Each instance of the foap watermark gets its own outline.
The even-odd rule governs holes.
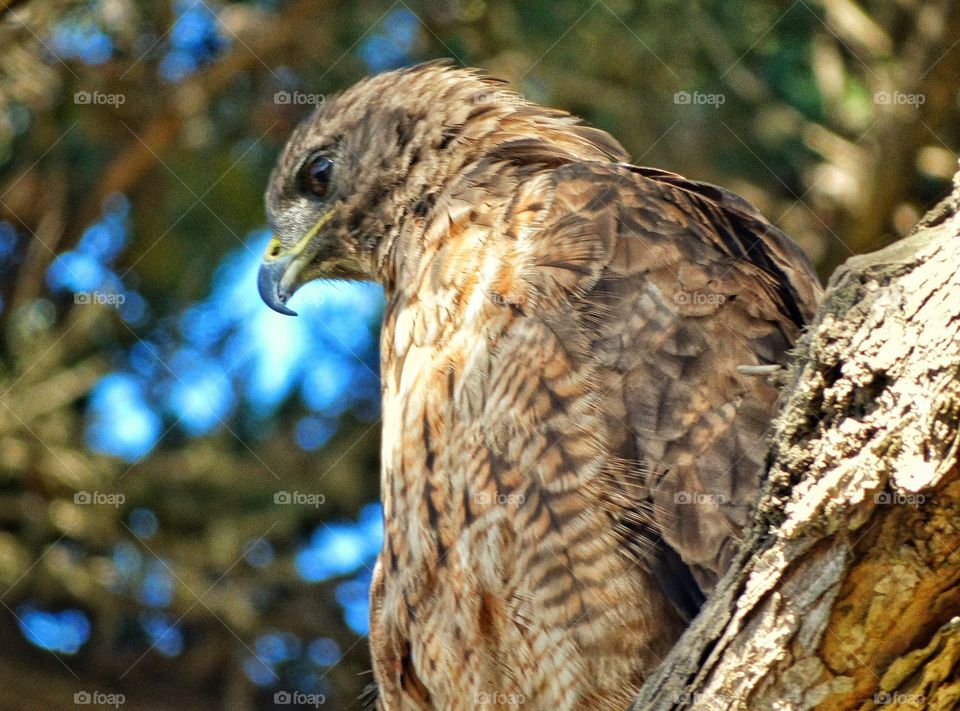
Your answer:
[[[693,704],[698,701],[704,702],[708,707],[712,707],[713,703],[710,695],[705,694],[693,691],[689,689],[675,695],[672,701],[677,704],[685,704],[683,705]]]
[[[874,94],[874,103],[878,105],[909,106],[917,108],[925,103],[926,98],[924,94],[920,93],[906,93],[897,91],[891,92],[883,91],[879,91]]]
[[[289,691],[281,690],[274,693],[274,704],[280,705],[311,706],[315,708],[322,706],[325,702],[325,695],[318,693],[306,693],[299,691]]]
[[[325,96],[322,94],[308,93],[297,91],[292,92],[283,90],[275,92],[273,99],[274,104],[281,105],[308,106],[321,106],[325,101]]]
[[[500,692],[496,691],[491,691],[487,692],[478,692],[475,696],[475,703],[478,705],[496,705],[500,706],[505,705],[517,706],[526,703],[526,696],[521,693]]]
[[[907,694],[899,692],[879,692],[873,695],[873,702],[878,705],[886,705],[895,704],[899,706],[908,706],[916,708],[924,708],[926,705],[926,697],[922,694]]]
[[[472,98],[472,102],[479,106],[506,106],[519,105],[525,103],[524,99],[518,94],[514,92],[503,90],[491,90],[475,94]]]
[[[726,499],[722,494],[713,494],[696,491],[679,491],[674,494],[674,503],[682,505],[686,505],[690,504],[697,505],[721,505],[725,503]]]
[[[508,493],[500,493],[478,492],[472,496],[474,503],[481,505],[522,505],[525,501],[525,496],[522,494]]]
[[[882,491],[874,494],[874,502],[879,505],[903,505],[918,506],[924,504],[926,500],[926,496],[922,494]]]
[[[490,292],[489,297],[493,303],[503,306],[523,307],[527,302],[527,297],[522,294],[513,295],[507,294],[503,294],[496,292]]]
[[[76,692],[73,697],[73,701],[75,705],[84,705],[107,706],[118,708],[125,703],[125,695],[121,693],[108,693],[97,691],[90,691],[82,690]]]
[[[90,292],[74,292],[74,304],[81,305],[103,305],[115,307],[121,306],[126,300],[126,296],[121,293],[92,291]]]
[[[279,491],[274,493],[273,502],[278,505],[290,505],[311,506],[318,508],[325,504],[325,494],[307,493],[296,491],[291,492],[285,491]]]
[[[676,305],[687,306],[718,306],[724,303],[727,299],[726,295],[717,292],[703,291],[691,291],[679,290],[674,293],[673,299]]]
[[[118,508],[125,503],[125,495],[120,493],[109,493],[97,491],[90,492],[86,491],[79,491],[74,493],[74,503],[77,505],[108,505]]]
[[[74,93],[74,103],[78,105],[111,106],[116,108],[122,105],[126,102],[126,98],[124,94],[120,93],[107,93],[96,91],[91,92],[87,91],[79,91]]]
[[[721,93],[708,93],[696,91],[692,92],[683,91],[679,91],[674,94],[673,99],[674,104],[681,105],[699,105],[712,106],[717,109],[724,104],[726,100],[725,94]]]

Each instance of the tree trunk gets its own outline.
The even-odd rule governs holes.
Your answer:
[[[775,426],[766,488],[743,549],[704,609],[636,699],[635,711],[678,709],[952,709],[960,707],[960,474],[956,458],[960,439],[960,173],[952,195],[924,217],[909,237],[879,252],[850,259],[832,276],[819,313],[798,345]]]

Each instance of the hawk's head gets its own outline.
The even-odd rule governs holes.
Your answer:
[[[467,182],[474,186],[504,170],[534,171],[577,160],[624,160],[624,150],[606,133],[582,125],[566,113],[533,105],[505,88],[503,83],[470,70],[434,63],[370,77],[324,103],[298,127],[286,145],[273,172],[266,195],[266,211],[274,232],[259,273],[259,290],[265,302],[278,313],[295,314],[286,303],[300,285],[319,277],[388,280],[385,267],[398,236],[414,239],[436,215],[435,205]]]

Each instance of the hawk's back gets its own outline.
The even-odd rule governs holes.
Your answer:
[[[523,144],[472,167],[435,199],[434,216],[420,242],[398,257],[402,277],[389,300],[382,339],[383,412],[382,485],[387,529],[372,588],[371,641],[377,678],[386,708],[472,709],[488,702],[499,709],[621,709],[671,646],[731,558],[757,492],[777,391],[763,379],[739,374],[736,366],[781,363],[820,294],[816,279],[799,250],[743,201],[724,191],[660,171],[593,161],[555,165],[522,157]]]

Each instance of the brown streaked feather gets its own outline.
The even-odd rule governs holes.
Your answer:
[[[660,171],[623,166],[570,165],[555,172],[555,219],[544,224],[558,257],[572,253],[565,245],[566,234],[584,232],[583,221],[588,221],[596,242],[612,241],[596,292],[581,296],[589,312],[595,302],[603,305],[607,321],[590,346],[594,366],[608,368],[621,379],[627,425],[635,438],[636,455],[651,472],[645,484],[656,511],[656,529],[692,569],[706,592],[729,562],[750,507],[757,496],[769,422],[777,394],[766,382],[738,374],[738,364],[782,362],[803,321],[811,315],[819,292],[816,279],[799,250],[741,199],[725,191]],[[700,297],[707,302],[701,310],[685,303]],[[616,190],[617,203],[596,197]],[[580,221],[573,228],[570,215]]]

